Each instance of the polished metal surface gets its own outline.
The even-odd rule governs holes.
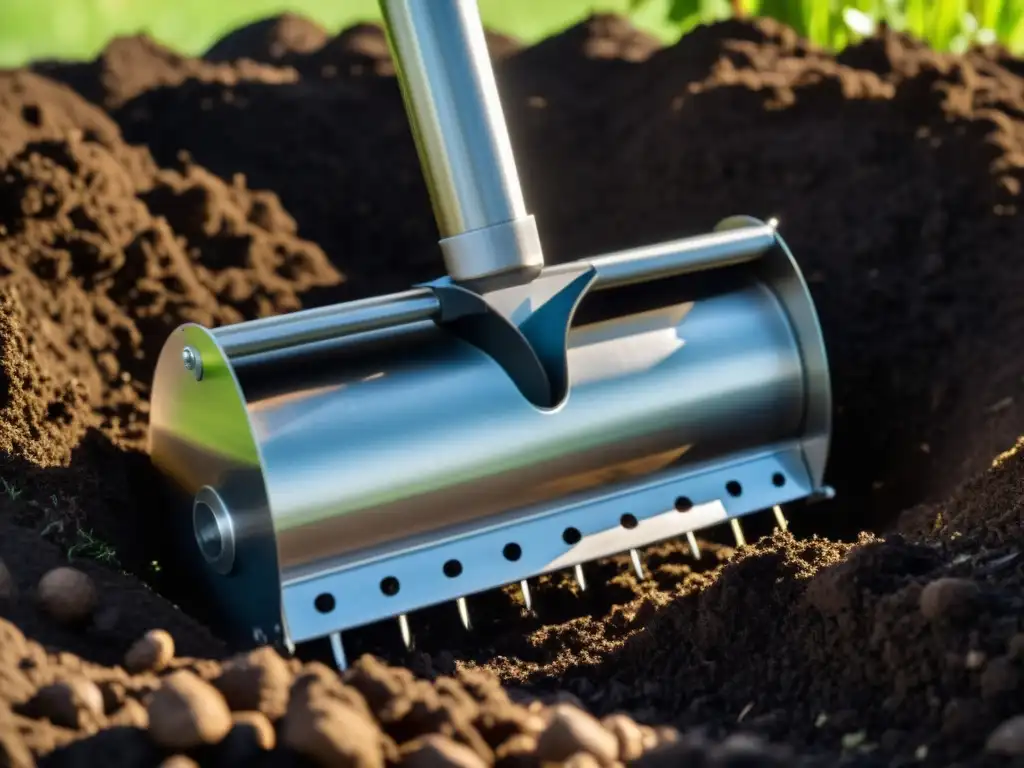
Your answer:
[[[544,264],[535,222],[526,209],[484,33],[475,0],[380,0],[406,109],[435,213],[448,274],[456,280],[465,281],[517,270],[535,271]]]
[[[498,585],[524,581],[552,569],[573,567],[584,587],[583,562],[629,550],[636,570],[643,571],[636,549],[666,536],[686,535],[697,555],[693,531],[821,492],[829,435],[830,393],[824,348],[810,296],[791,255],[770,224],[735,216],[710,235],[550,268],[533,282],[480,296],[443,280],[401,298],[319,313],[316,333],[294,333],[289,349],[279,347],[289,322],[257,321],[214,331],[187,325],[169,340],[158,366],[152,422],[153,458],[188,499],[214,492],[228,514],[196,517],[197,502],[188,505],[193,565],[212,580],[211,596],[236,637],[242,616],[249,627],[241,636],[274,636],[287,645],[395,615],[407,640],[409,611],[453,599],[464,624],[471,621],[463,596]],[[570,323],[587,290],[597,291],[601,264],[618,288],[644,275],[681,275],[673,304],[658,303],[581,324]],[[366,306],[413,306],[418,312],[386,312],[411,321],[369,325],[364,332],[345,333]],[[532,403],[523,390],[522,367],[535,368],[558,396],[548,408]],[[204,361],[204,378],[197,382],[182,363],[186,347]],[[224,346],[242,339],[249,354],[228,358]],[[236,552],[227,567],[220,555],[230,539]],[[518,556],[496,558],[514,542]],[[737,522],[731,522],[739,545],[745,540]],[[457,578],[444,567],[458,560]],[[676,499],[690,500],[681,513]]]
[[[440,311],[440,305],[433,293],[425,288],[376,297],[255,320],[220,328],[213,331],[221,347],[230,358],[234,358],[270,352],[316,342],[327,341],[379,329],[432,318]]]
[[[609,289],[754,261],[777,244],[773,225],[757,222],[748,226],[609,253],[549,268],[545,273],[555,273],[576,268],[578,264],[585,263],[593,267],[597,273],[591,290]]]

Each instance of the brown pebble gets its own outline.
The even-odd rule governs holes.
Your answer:
[[[588,752],[582,751],[576,753],[569,757],[563,764],[563,768],[602,768],[602,762]]]
[[[150,724],[149,733],[154,742],[163,748],[185,750],[220,742],[232,727],[231,713],[225,700],[218,690],[188,670],[180,670],[167,676],[151,697],[147,709]]]
[[[978,585],[971,580],[958,578],[946,577],[932,581],[922,589],[919,599],[919,608],[923,616],[931,621],[947,618],[962,618],[970,612],[980,592]]]
[[[127,727],[145,729],[149,727],[149,719],[147,710],[140,702],[132,698],[127,698],[118,709],[112,712],[106,720],[109,727]]]
[[[430,734],[410,741],[402,747],[402,765],[411,768],[485,768],[488,764],[472,749],[440,734]]]
[[[162,629],[155,629],[149,631],[129,648],[124,658],[124,667],[130,672],[134,674],[146,671],[159,672],[166,668],[173,659],[175,654],[175,646],[173,638],[168,632]]]
[[[273,721],[284,715],[289,699],[289,691],[293,682],[293,674],[286,661],[271,647],[265,646],[232,659],[225,664],[221,673],[213,682],[221,692],[233,711],[260,711]]]
[[[0,600],[13,600],[16,594],[16,586],[13,577],[3,560],[0,558]]]
[[[159,764],[159,768],[200,768],[199,764],[192,758],[186,755],[181,754],[177,754],[168,757]]]
[[[55,725],[76,730],[94,727],[100,723],[104,714],[104,704],[103,695],[98,686],[90,680],[77,676],[45,686],[38,691],[32,703],[41,716],[47,718]]]
[[[619,746],[618,759],[624,762],[628,762],[636,759],[641,756],[644,751],[644,735],[638,724],[625,714],[614,714],[603,718],[602,725],[616,737]]]
[[[365,717],[359,710],[328,695],[298,697],[288,705],[281,727],[281,744],[322,766],[348,766],[352,768],[383,768],[385,760],[382,748],[382,736],[376,724]]]
[[[273,750],[276,744],[276,731],[268,718],[263,712],[250,711],[248,712],[233,712],[232,717],[233,724],[231,735],[237,733],[244,736],[246,740],[262,750],[267,751]]]
[[[58,567],[46,573],[38,582],[37,593],[39,604],[50,617],[61,624],[72,625],[84,623],[91,617],[98,604],[98,593],[92,578],[80,570],[70,567]]]
[[[547,726],[538,738],[538,756],[544,761],[555,762],[567,760],[577,752],[584,751],[603,761],[614,761],[620,752],[617,737],[607,730],[591,715],[575,706],[562,703],[552,707],[550,719]]]
[[[500,768],[536,768],[541,765],[536,753],[537,741],[535,736],[527,734],[518,734],[509,738],[495,750],[495,767]]]
[[[1024,715],[1018,715],[1003,722],[991,732],[986,742],[986,752],[1007,756],[1024,756]]]

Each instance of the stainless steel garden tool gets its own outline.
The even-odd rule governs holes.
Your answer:
[[[381,0],[400,83],[434,208],[447,275],[400,293],[211,329],[188,323],[173,331],[159,357],[152,394],[150,448],[153,461],[169,482],[172,533],[188,576],[205,597],[216,629],[238,647],[270,643],[288,651],[302,641],[330,637],[339,665],[345,665],[341,631],[395,617],[408,644],[408,613],[451,600],[468,627],[467,595],[519,582],[529,606],[529,579],[560,569],[574,569],[582,587],[586,562],[628,551],[641,578],[643,546],[673,537],[686,537],[697,557],[695,531],[729,522],[742,546],[741,516],[773,509],[782,526],[781,504],[830,495],[823,481],[831,430],[830,383],[822,336],[807,285],[772,221],[727,217],[710,233],[546,267],[534,217],[527,212],[477,9],[473,0]]]

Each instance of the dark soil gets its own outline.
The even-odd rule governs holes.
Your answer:
[[[588,566],[589,591],[581,596],[563,576],[539,580],[533,614],[522,613],[511,589],[473,598],[474,632],[460,632],[452,605],[414,614],[415,652],[401,652],[394,622],[349,634],[349,657],[369,654],[340,679],[317,661],[282,660],[266,650],[237,658],[186,613],[189,585],[165,583],[151,519],[161,511],[144,451],[149,384],[156,352],[180,321],[221,324],[408,287],[441,271],[436,232],[382,33],[366,25],[332,36],[302,18],[283,16],[231,33],[201,59],[184,58],[143,37],[117,40],[94,63],[47,62],[0,78],[0,765],[541,765],[1006,765],[1024,762],[1024,446],[1012,449],[1024,429],[1024,222],[1019,211],[1024,163],[1024,63],[994,48],[948,57],[888,31],[835,57],[817,50],[777,24],[730,22],[702,28],[664,49],[617,17],[598,17],[530,48],[495,35],[490,40],[527,199],[539,221],[549,263],[708,230],[728,214],[776,216],[812,287],[829,345],[835,401],[834,502],[790,510],[790,535],[753,520],[742,551],[709,541],[700,562],[674,541],[644,551],[651,578],[638,584],[621,558]],[[80,621],[59,623],[44,609],[43,574],[69,563],[92,577],[98,604]]]

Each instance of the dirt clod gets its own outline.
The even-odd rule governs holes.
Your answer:
[[[69,567],[59,567],[48,572],[40,580],[37,587],[37,599],[43,610],[54,620],[64,625],[78,625],[83,624],[90,619],[98,604],[99,596],[95,584],[90,576],[75,568]]]
[[[287,664],[277,652],[267,646],[229,660],[214,683],[224,696],[233,711],[261,711],[275,721],[285,713],[293,680],[293,676]]]
[[[574,706],[566,704],[558,704],[552,710],[548,724],[538,739],[538,754],[541,759],[554,762],[567,760],[578,752],[587,752],[600,760],[609,761],[618,758],[619,746],[616,736],[610,732],[595,718]]]
[[[961,618],[969,612],[980,592],[978,585],[970,580],[955,578],[941,578],[927,584],[921,591],[919,602],[921,612],[928,620],[952,619]]]
[[[190,671],[180,670],[164,678],[148,703],[149,732],[154,741],[163,748],[175,750],[187,750],[208,744],[215,744],[225,737],[232,727],[231,713],[223,697],[217,690]]]
[[[156,629],[148,632],[133,644],[126,653],[124,661],[124,666],[129,672],[136,673],[147,671],[160,672],[174,659],[175,649],[173,637],[166,630]]]
[[[430,734],[408,742],[402,749],[402,765],[411,768],[485,768],[488,764],[478,753],[468,747],[440,734]]]

